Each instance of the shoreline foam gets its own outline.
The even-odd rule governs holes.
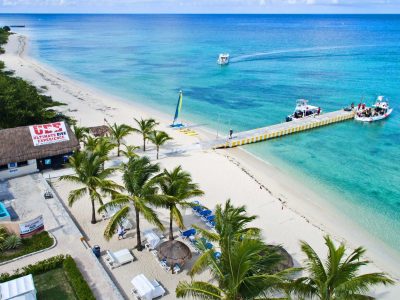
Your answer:
[[[305,239],[318,250],[324,250],[321,237],[328,232],[338,240],[346,240],[348,245],[354,247],[363,244],[367,249],[367,254],[375,263],[396,278],[400,277],[397,255],[384,247],[381,242],[377,242],[365,232],[350,221],[335,213],[326,201],[319,201],[321,197],[286,175],[273,165],[269,165],[245,150],[241,149],[210,151],[206,154],[215,158],[222,155],[244,172],[255,182],[266,190],[275,206],[282,207],[282,214],[291,211],[289,221],[301,225],[292,227],[299,232],[295,234],[297,241],[290,240],[284,236],[279,236],[279,232],[268,233],[269,228],[265,228],[268,237],[280,242],[298,259],[298,242],[300,238]],[[102,124],[105,115],[111,121],[133,123],[133,116],[154,117],[161,122],[162,126],[167,127],[169,117],[162,113],[140,104],[128,102],[75,81],[61,74],[57,71],[29,57],[26,53],[26,46],[20,47],[21,41],[21,36],[10,36],[10,42],[5,46],[6,54],[1,56],[8,68],[15,70],[17,75],[32,82],[36,86],[42,86],[44,81],[49,87],[45,94],[52,95],[54,99],[66,103],[68,109],[66,113],[76,118],[80,125],[89,126]],[[175,139],[174,143],[182,145],[193,144],[193,138],[184,136],[168,129]],[[304,232],[316,233],[313,229],[305,228],[305,222],[321,232],[316,236],[311,236],[304,238]],[[390,289],[380,288],[379,292],[389,290],[393,291],[388,299],[394,299],[395,294],[399,294],[400,289],[396,286]],[[251,213],[259,214],[251,202],[244,202],[250,209]],[[130,142],[141,145],[140,138],[131,138]],[[199,137],[209,137],[212,133],[203,131]],[[216,183],[215,190],[220,187]],[[279,225],[274,229],[279,231]],[[276,216],[267,216],[272,219]],[[264,216],[260,215],[260,219]]]

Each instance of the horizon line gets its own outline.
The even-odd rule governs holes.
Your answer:
[[[328,15],[375,15],[400,15],[400,13],[388,13],[384,12],[380,13],[359,13],[355,12],[351,13],[316,13],[318,12],[310,13],[275,13],[250,13],[211,13],[213,12],[205,13],[196,13],[188,12],[174,13],[168,12],[164,13],[160,12],[159,13],[137,12],[128,13],[122,12],[99,12],[95,13],[89,12],[0,12],[0,15],[13,15],[20,14],[35,15],[39,14],[56,15]]]

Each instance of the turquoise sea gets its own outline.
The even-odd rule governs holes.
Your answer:
[[[31,36],[33,56],[72,77],[119,96],[138,101],[173,115],[179,89],[184,91],[184,118],[227,133],[231,126],[234,132],[281,122],[293,110],[296,98],[306,98],[326,111],[334,110],[361,100],[371,104],[380,93],[387,96],[395,110],[388,120],[372,124],[363,124],[350,121],[276,140],[244,147],[260,158],[274,162],[287,172],[314,185],[318,191],[333,193],[331,204],[395,250],[400,251],[400,61],[400,16],[395,15],[185,15],[0,15],[0,25],[13,24],[25,24],[26,28],[16,29]],[[230,52],[232,59],[230,66],[220,67],[215,62],[220,52]]]

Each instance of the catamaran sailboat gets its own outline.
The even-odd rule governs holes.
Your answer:
[[[220,65],[225,65],[229,64],[229,59],[230,57],[228,53],[220,53],[217,62]]]
[[[357,110],[357,112],[355,116],[355,120],[365,122],[371,122],[381,120],[386,118],[391,114],[393,110],[389,105],[388,101],[386,100],[384,96],[378,96],[376,101],[372,108],[365,107],[362,109]]]
[[[319,115],[322,111],[320,107],[313,106],[308,104],[308,100],[302,99],[300,99],[296,101],[296,107],[293,114],[286,117],[286,122],[289,122],[294,120],[312,116]]]
[[[185,126],[180,122],[178,121],[179,115],[181,111],[182,107],[183,97],[183,92],[181,91],[179,91],[179,95],[177,104],[174,118],[173,123],[169,126],[177,128]]]

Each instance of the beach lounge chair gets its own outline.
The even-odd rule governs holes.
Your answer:
[[[208,241],[205,245],[205,248],[208,250],[213,248],[213,244],[212,244],[209,242]]]
[[[195,215],[201,217],[201,213],[204,211],[208,210],[208,209],[204,207],[200,207],[194,211]]]
[[[159,262],[160,266],[166,271],[169,272],[171,269],[172,268],[168,266],[166,261],[165,259],[160,261]]]
[[[175,264],[175,266],[173,268],[173,272],[174,274],[178,274],[181,270],[181,268],[179,264]]]
[[[134,257],[128,249],[123,249],[116,252],[113,252],[109,250],[106,251],[107,254],[105,258],[106,262],[110,265],[111,269],[118,267],[122,265],[133,261]]]
[[[214,229],[216,224],[214,221],[209,221],[211,222],[207,222],[206,225],[207,226],[212,229]]]
[[[205,222],[210,222],[215,220],[215,215],[210,215],[206,217],[203,216],[203,217],[200,218]]]
[[[208,209],[204,210],[200,213],[200,216],[205,218],[211,215],[212,213],[212,211]]]
[[[214,255],[215,260],[216,259],[220,259],[221,255],[222,255],[221,252],[215,252]]]
[[[181,232],[181,235],[183,239],[186,239],[190,237],[191,236],[192,236],[196,235],[197,231],[196,233],[196,229],[192,228],[190,229],[189,229],[185,231]]]

